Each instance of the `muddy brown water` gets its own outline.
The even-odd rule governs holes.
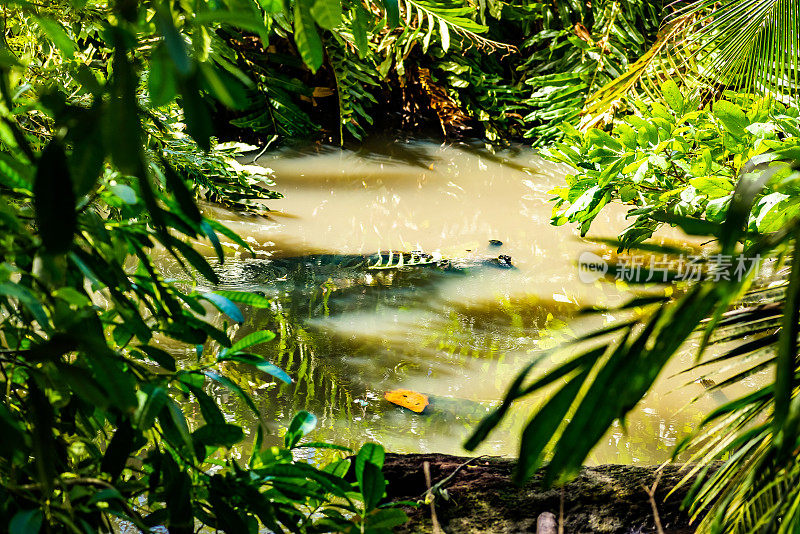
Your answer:
[[[256,257],[234,252],[220,269],[225,289],[258,290],[273,299],[272,310],[245,309],[246,320],[236,336],[264,328],[278,333],[276,340],[252,349],[286,370],[295,379],[292,385],[277,384],[269,375],[230,365],[229,370],[255,397],[271,442],[276,444],[294,412],[307,409],[319,418],[311,438],[356,448],[368,440],[382,443],[390,452],[435,452],[464,455],[462,444],[477,423],[482,409],[497,403],[520,368],[545,349],[613,318],[608,316],[576,317],[579,308],[619,304],[637,291],[613,279],[582,282],[576,264],[581,252],[601,250],[570,226],[551,226],[552,188],[563,186],[564,168],[544,161],[530,148],[493,153],[473,145],[446,145],[416,141],[379,143],[357,150],[312,147],[269,152],[254,163],[274,170],[276,187],[285,197],[267,202],[273,213],[267,218],[244,215],[210,205],[204,211],[240,234],[256,251]],[[691,376],[670,377],[694,358],[690,346],[665,370],[655,387],[627,418],[626,428],[614,427],[591,454],[590,463],[654,464],[669,459],[672,446],[717,404]],[[296,284],[269,270],[274,261],[316,254],[369,254],[381,250],[421,250],[456,259],[509,255],[516,269],[473,269],[458,275],[399,273],[354,274],[345,270],[324,270]],[[521,400],[506,421],[486,440],[476,453],[511,456],[517,454],[519,433],[544,397]],[[400,387],[451,400],[443,414],[419,415],[384,401],[383,393]],[[624,207],[613,206],[603,211],[591,228],[590,237],[615,237],[626,225]],[[252,429],[255,423],[247,408],[226,391],[214,390],[228,409],[230,418]],[[677,231],[660,233],[662,241],[687,242]],[[557,356],[542,363],[542,372],[566,356]],[[329,452],[308,450],[309,457],[324,458]],[[503,246],[490,246],[489,240],[500,240]],[[664,292],[664,287],[650,287],[647,291]]]

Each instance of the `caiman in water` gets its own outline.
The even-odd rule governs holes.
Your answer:
[[[486,269],[509,270],[515,269],[508,255],[471,256],[454,259],[419,251],[405,252],[387,251],[370,254],[310,254],[305,256],[229,260],[217,268],[220,283],[218,289],[261,292],[279,300],[303,317],[324,316],[357,310],[372,309],[379,303],[393,307],[410,305],[414,302],[431,298],[431,292],[421,290],[458,276],[464,276]]]
[[[299,286],[316,285],[328,282],[338,289],[355,286],[394,285],[398,277],[408,278],[414,282],[441,274],[464,274],[478,268],[514,269],[510,256],[505,255],[451,259],[445,258],[438,254],[431,254],[419,251],[405,252],[385,251],[372,254],[313,254],[304,256],[246,260],[241,262],[226,262],[218,271],[222,288],[258,290],[267,284],[286,282]]]

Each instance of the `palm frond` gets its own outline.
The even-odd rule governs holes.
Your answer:
[[[698,73],[708,86],[715,84],[746,92],[755,92],[797,98],[800,90],[799,78],[800,70],[800,0],[730,0],[722,4],[708,0],[699,0],[690,3],[676,12],[677,18],[690,17],[696,19],[693,30],[685,39],[686,49],[691,51],[691,56],[698,68]]]
[[[630,66],[624,74],[610,81],[598,90],[587,99],[581,114],[583,118],[581,122],[581,128],[586,129],[596,126],[602,122],[609,122],[608,114],[614,112],[625,97],[637,88],[651,97],[657,91],[656,87],[674,74],[678,75],[684,70],[677,66],[684,61],[678,60],[670,52],[676,39],[685,34],[690,25],[691,17],[686,15],[670,22],[660,30],[656,41],[649,50]]]
[[[692,95],[703,94],[713,97],[729,89],[772,96],[785,102],[798,100],[800,92],[800,0],[731,0],[721,3],[708,0],[697,0],[688,3],[667,17],[656,43],[622,75],[608,83],[588,99],[582,111],[582,127],[589,128],[605,121],[624,100],[634,95],[652,100],[662,100],[660,86],[667,79],[680,80]]]

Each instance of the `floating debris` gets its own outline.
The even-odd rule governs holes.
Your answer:
[[[422,413],[429,404],[429,397],[423,394],[409,390],[401,389],[390,391],[384,394],[385,399],[394,404],[408,409],[417,413]]]

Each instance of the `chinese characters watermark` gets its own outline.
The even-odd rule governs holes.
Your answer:
[[[580,255],[578,263],[580,280],[585,283],[592,283],[603,277],[614,277],[615,279],[631,283],[654,283],[711,281],[715,282],[728,281],[741,281],[751,275],[757,275],[762,259],[760,255],[748,256],[741,254],[737,255],[715,254],[707,256],[693,255],[619,255],[613,263],[591,252],[585,252]]]

